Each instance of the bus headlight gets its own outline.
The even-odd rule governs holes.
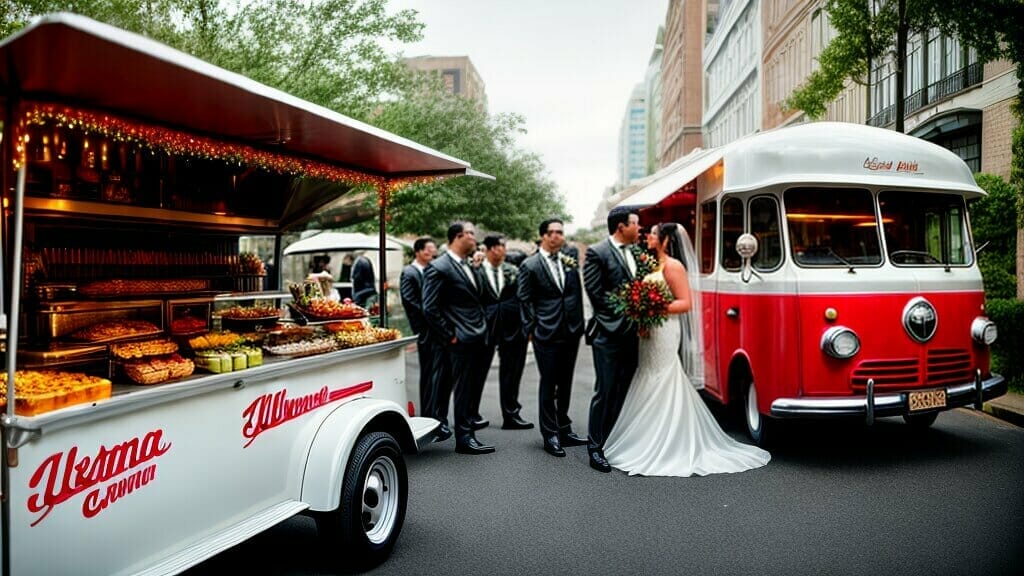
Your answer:
[[[851,329],[841,326],[836,326],[830,328],[824,332],[821,342],[821,348],[823,352],[835,358],[842,359],[850,358],[857,354],[860,348],[860,342],[858,336]]]
[[[978,343],[988,346],[995,342],[998,336],[998,332],[996,324],[987,318],[983,317],[976,317],[971,324],[971,337]]]

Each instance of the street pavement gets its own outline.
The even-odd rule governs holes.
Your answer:
[[[543,452],[539,432],[498,430],[497,362],[487,384],[481,412],[493,425],[477,434],[483,441],[497,445],[497,453],[481,456],[455,455],[451,439],[408,458],[410,497],[404,530],[390,559],[370,574],[501,574],[846,574],[953,575],[1020,574],[1024,555],[1024,429],[970,408],[943,413],[931,429],[916,432],[897,419],[882,419],[869,428],[857,423],[796,422],[786,428],[767,467],[737,474],[687,478],[641,478],[620,473],[599,474],[588,467],[585,447],[568,448],[568,458],[555,458]],[[336,574],[331,558],[318,553],[315,524],[306,517],[296,517],[206,562],[186,574],[221,574],[242,566],[255,566],[261,575]],[[580,353],[570,415],[578,432],[584,433],[594,374],[589,347]],[[536,422],[537,366],[528,364],[521,394],[526,419]],[[738,421],[716,408],[715,414],[733,438],[747,441]],[[411,398],[417,397],[415,353],[408,355],[407,378]]]

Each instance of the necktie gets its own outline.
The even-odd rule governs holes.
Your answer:
[[[554,276],[559,290],[563,290],[564,286],[561,267],[559,266],[559,262],[558,255],[554,253],[548,255],[548,257],[551,261],[553,263],[551,267],[552,273]]]
[[[630,257],[627,245],[623,244],[619,246],[622,253],[623,260],[626,264],[627,268],[631,275],[635,275],[635,267]]]
[[[495,292],[500,296],[502,288],[500,284],[498,271],[497,267],[491,267],[492,274],[493,278]]]

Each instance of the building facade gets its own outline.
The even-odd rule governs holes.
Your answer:
[[[701,132],[703,79],[701,57],[708,23],[706,6],[717,8],[718,1],[686,0],[670,0],[665,22],[661,74],[661,111],[659,156],[659,167],[664,167],[703,144],[703,137]]]
[[[763,30],[762,129],[768,129],[809,121],[802,110],[787,110],[784,103],[818,67],[818,57],[835,35],[835,30],[830,26],[824,0],[777,0],[764,3],[762,10]],[[867,110],[866,89],[863,85],[850,81],[842,92],[827,107],[823,120],[859,123],[865,123]]]
[[[620,127],[618,151],[618,168],[617,187],[621,189],[627,186],[633,181],[647,175],[647,91],[644,83],[638,83],[634,87],[628,102]]]
[[[404,64],[417,71],[438,73],[446,88],[453,94],[460,95],[478,101],[486,110],[487,106],[487,100],[484,82],[468,56],[417,56],[403,59]]]
[[[762,128],[761,98],[762,26],[759,0],[732,0],[720,2],[718,23],[704,48],[703,61],[704,99],[702,128],[704,147],[720,146],[757,131]]]
[[[664,27],[659,27],[655,45],[646,72],[644,82],[647,104],[647,159],[646,174],[650,174],[656,171],[660,166],[659,161],[661,150],[661,139],[662,103],[661,71],[663,56],[663,47]]]

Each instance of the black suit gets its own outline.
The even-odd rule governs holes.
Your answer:
[[[491,365],[496,347],[499,354],[499,398],[503,419],[507,420],[518,416],[521,409],[518,399],[520,383],[524,368],[527,348],[527,337],[522,325],[520,306],[517,293],[517,279],[518,271],[515,266],[502,262],[500,269],[502,288],[500,294],[496,294],[492,285],[491,270],[486,263],[480,267],[481,273],[487,277],[482,296],[488,323],[487,366]],[[477,409],[480,401],[477,396]]]
[[[403,307],[412,330],[417,336],[417,349],[420,368],[419,393],[419,413],[425,416],[436,417],[436,403],[442,380],[450,380],[444,360],[444,346],[431,333],[422,309],[422,291],[424,272],[411,263],[403,269],[400,278],[400,291]],[[447,408],[447,396],[444,407]]]
[[[457,443],[462,444],[474,437],[471,422],[473,411],[472,399],[479,382],[486,379],[486,372],[489,366],[483,365],[483,354],[487,341],[487,322],[480,294],[484,280],[476,269],[470,267],[468,273],[474,278],[472,283],[461,267],[452,259],[449,253],[435,259],[425,272],[422,300],[424,316],[432,331],[431,337],[435,337],[443,345],[452,377],[448,382],[442,382],[437,401],[439,413],[431,415],[446,421],[447,401],[454,385],[455,429]]]
[[[556,439],[572,430],[568,413],[579,341],[583,331],[582,290],[578,268],[569,268],[559,258],[564,277],[564,289],[559,289],[558,282],[539,251],[523,262],[519,269],[518,288],[522,322],[527,333],[531,336],[540,374],[539,399],[539,417],[541,433],[546,440]]]
[[[584,270],[584,282],[594,313],[588,325],[588,341],[591,342],[596,374],[595,392],[591,404],[589,422],[589,448],[603,450],[605,440],[617,420],[638,362],[638,341],[636,330],[621,315],[614,313],[605,296],[633,278],[621,253],[607,238],[587,248]]]
[[[352,299],[357,305],[365,307],[368,299],[376,293],[376,289],[372,265],[369,259],[364,256],[358,256],[354,262],[351,275],[352,281]]]

